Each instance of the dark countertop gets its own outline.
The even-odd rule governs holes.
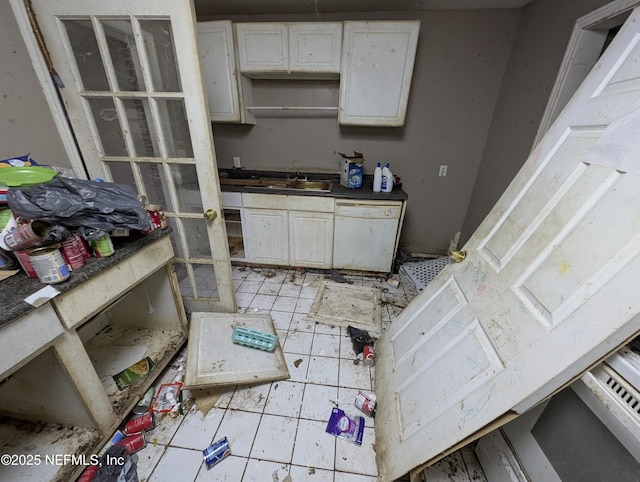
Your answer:
[[[268,178],[285,179],[297,176],[299,179],[331,181],[332,187],[330,192],[324,191],[269,188],[264,187],[252,186],[220,185],[223,192],[244,192],[291,195],[316,196],[360,200],[391,201],[406,201],[408,197],[407,193],[400,187],[395,187],[391,193],[376,193],[372,191],[373,175],[364,175],[362,187],[357,189],[350,189],[340,184],[340,175],[328,173],[298,173],[278,171],[266,171],[243,169],[219,169],[220,178],[241,179],[253,179]]]
[[[168,228],[163,230],[157,230],[147,235],[137,234],[132,234],[128,237],[120,238],[116,237],[112,238],[115,251],[113,255],[102,258],[93,257],[86,260],[85,266],[71,272],[70,277],[65,281],[51,285],[62,293],[70,290],[99,274],[106,269],[115,265],[134,254],[144,247],[168,235],[172,229]],[[47,285],[42,283],[36,278],[29,278],[23,270],[0,282],[0,327],[37,309],[23,300]]]

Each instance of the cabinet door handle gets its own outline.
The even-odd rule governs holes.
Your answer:
[[[217,217],[217,212],[213,209],[208,209],[204,214],[204,218],[208,221],[212,221],[216,219]]]

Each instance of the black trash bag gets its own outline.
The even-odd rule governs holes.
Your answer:
[[[135,459],[137,456],[128,455],[124,446],[117,445],[110,448],[100,459],[100,467],[98,471],[94,476],[91,482],[138,482],[137,463]]]
[[[352,343],[355,354],[357,355],[363,352],[364,346],[369,345],[374,345],[376,338],[371,337],[367,331],[358,329],[348,325],[347,329],[348,333],[351,338]]]
[[[14,214],[29,219],[43,220],[55,225],[60,225],[72,228],[83,226],[109,231],[119,228],[126,229],[147,230],[150,225],[150,220],[134,189],[129,185],[104,182],[97,182],[56,176],[48,183],[28,187],[10,188],[7,193],[7,201]]]

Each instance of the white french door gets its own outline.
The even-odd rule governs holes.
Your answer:
[[[64,1],[32,0],[37,22],[63,86],[60,90],[83,158],[91,177],[133,185],[148,203],[161,205],[166,213],[176,256],[175,265],[185,305],[190,311],[235,311],[236,307],[213,141],[199,62],[194,8],[191,0],[138,0],[134,2],[122,0],[97,1],[69,0]]]

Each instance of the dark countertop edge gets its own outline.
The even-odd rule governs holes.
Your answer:
[[[145,247],[169,235],[172,229],[168,228],[163,230],[157,230],[146,235],[134,233],[125,238],[112,237],[115,251],[113,255],[102,258],[93,257],[86,260],[85,266],[71,272],[70,277],[65,281],[50,285],[62,293],[66,292],[95,277],[105,270],[121,262]],[[36,278],[29,278],[24,271],[20,270],[20,272],[0,282],[0,328],[5,325],[37,309],[23,300],[37,291],[48,285],[42,283]]]
[[[332,191],[297,190],[289,189],[266,188],[254,186],[221,185],[221,192],[239,192],[306,196],[327,197],[362,200],[389,201],[404,201],[408,200],[408,194],[400,187],[395,187],[391,193],[377,193],[372,191],[373,175],[364,175],[361,188],[353,189],[347,188],[340,183],[340,175],[331,173],[316,173],[250,170],[246,169],[219,169],[220,176],[232,179],[271,178],[284,179],[297,176],[311,181],[315,180],[332,181]]]

